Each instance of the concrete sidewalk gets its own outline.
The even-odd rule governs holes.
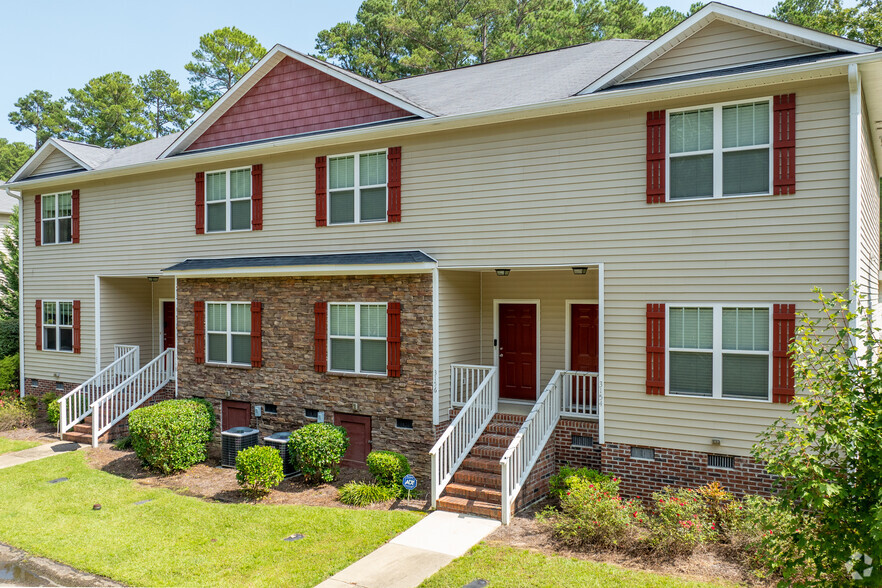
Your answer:
[[[80,444],[69,442],[57,442],[6,454],[0,455],[0,469],[6,468],[66,452],[75,451],[80,448]]]
[[[499,521],[442,511],[435,511],[406,531],[381,547],[320,584],[315,588],[413,588],[458,557],[462,556],[472,547],[501,525]]]

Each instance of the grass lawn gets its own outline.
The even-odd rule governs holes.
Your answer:
[[[477,579],[487,580],[491,588],[549,588],[553,587],[630,588],[636,586],[644,588],[693,588],[718,585],[683,580],[645,572],[631,571],[605,564],[557,556],[550,556],[510,547],[492,546],[482,543],[475,547],[463,557],[459,558],[424,582],[420,588],[445,588],[453,586],[463,586]]]
[[[164,489],[153,489],[88,467],[81,452],[72,452],[0,470],[0,492],[8,498],[0,502],[0,542],[135,586],[313,586],[353,562],[420,520],[422,514],[402,511],[368,511],[315,507],[209,503]],[[297,532],[306,536],[300,540],[287,542],[282,539]],[[66,476],[70,481],[52,484],[47,481]],[[95,503],[101,503],[101,510],[92,510]]]
[[[31,441],[13,440],[2,437],[0,437],[0,454],[18,451],[38,446],[40,443]]]

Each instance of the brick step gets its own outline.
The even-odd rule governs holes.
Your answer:
[[[450,483],[446,486],[445,495],[457,497],[494,504],[501,504],[501,491],[473,485],[454,483]]]
[[[501,465],[499,460],[480,457],[473,457],[471,454],[462,462],[461,469],[483,472],[486,472],[498,475],[501,474]]]
[[[85,444],[91,444],[92,441],[91,432],[87,433],[69,431],[61,435],[62,440]],[[99,437],[99,442],[109,442],[109,434],[105,433]]]
[[[507,446],[503,447],[490,445],[476,444],[471,450],[469,454],[470,457],[477,457],[495,460],[498,461],[502,458],[507,449]]]
[[[461,468],[453,475],[453,483],[483,487],[487,489],[501,490],[501,475],[485,472],[465,470]]]
[[[86,434],[91,435],[92,430],[91,423],[87,424],[82,423],[78,423],[72,427],[70,431],[78,433],[82,433]]]
[[[444,511],[477,515],[500,520],[501,518],[501,505],[458,497],[450,496],[442,496],[437,503],[437,508]]]
[[[477,444],[504,448],[508,447],[513,439],[513,436],[503,435],[485,432],[478,438]]]
[[[487,433],[506,436],[513,438],[520,429],[522,424],[520,423],[498,422],[492,421],[485,429],[484,433]]]

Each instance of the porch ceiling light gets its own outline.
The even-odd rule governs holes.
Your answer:
[[[148,276],[147,279],[151,282],[158,282],[158,279],[160,279],[156,276]]]
[[[586,275],[587,273],[587,267],[572,267],[572,272],[573,270],[574,275]]]
[[[495,271],[497,276],[504,277],[509,275],[511,270],[509,269],[496,269]]]

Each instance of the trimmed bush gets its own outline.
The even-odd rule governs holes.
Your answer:
[[[649,519],[649,531],[648,544],[653,550],[667,555],[689,555],[699,544],[716,540],[718,535],[715,523],[708,519],[708,509],[702,494],[692,489],[678,489],[666,488],[661,492],[653,493],[652,497],[655,503],[656,514]]]
[[[339,473],[339,465],[349,445],[349,439],[344,428],[327,423],[313,423],[303,427],[290,435],[288,442],[289,453],[292,464],[299,468],[308,483],[332,482]]]
[[[211,434],[209,438],[209,444],[213,438],[214,432],[217,427],[217,420],[214,407],[211,402],[204,398],[192,398],[191,401],[198,403],[204,406],[210,419]]]
[[[8,430],[33,426],[35,419],[34,413],[24,401],[10,394],[0,396],[0,431]]]
[[[595,470],[591,470],[586,467],[576,469],[569,466],[562,466],[557,474],[552,475],[549,479],[549,495],[553,498],[560,500],[569,488],[571,482],[578,480],[586,480],[590,482],[601,483],[609,482],[613,480],[612,476],[601,473]]]
[[[370,472],[374,477],[379,485],[395,489],[397,492],[403,489],[402,484],[404,476],[410,473],[410,467],[408,459],[402,454],[392,451],[372,451],[367,458],[367,465]]]
[[[237,480],[243,493],[256,497],[261,497],[265,495],[273,488],[279,485],[284,478],[282,459],[278,450],[268,446],[253,446],[244,449],[238,453],[236,458]]]
[[[41,397],[41,401],[45,404],[46,410],[47,421],[53,425],[57,426],[59,422],[61,409],[58,400],[60,397],[53,392],[47,392]]]
[[[0,390],[19,390],[19,381],[20,371],[19,373],[20,360],[18,352],[0,359]]]
[[[197,463],[205,460],[208,442],[211,438],[211,421],[203,404],[189,400],[167,400],[154,405],[136,409],[129,416],[129,426],[133,449],[145,465],[165,474],[182,471]]]
[[[394,499],[398,497],[398,491],[391,487],[369,483],[355,482],[349,482],[339,489],[339,498],[342,503],[354,506],[365,506],[372,503],[383,502]]]

